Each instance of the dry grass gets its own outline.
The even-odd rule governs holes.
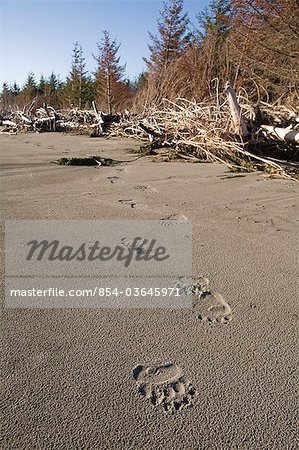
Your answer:
[[[185,159],[213,161],[221,162],[233,170],[253,170],[257,168],[261,168],[287,178],[293,178],[286,171],[282,162],[278,162],[254,153],[251,149],[254,148],[254,142],[245,142],[233,133],[234,128],[232,122],[228,101],[217,94],[215,103],[199,103],[180,98],[175,101],[164,100],[164,107],[160,109],[150,108],[144,113],[123,121],[113,127],[116,134],[124,136],[133,136],[154,142],[156,146],[173,147],[176,155]],[[296,116],[296,112],[284,107],[275,107],[272,112],[276,118],[273,123],[285,123]],[[239,98],[243,115],[249,124],[253,124],[255,119],[255,111],[244,96]],[[267,114],[270,118],[270,105],[264,105]],[[255,144],[259,142],[259,133],[255,133],[252,139],[256,139]]]

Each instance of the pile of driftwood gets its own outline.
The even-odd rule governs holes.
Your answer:
[[[41,107],[36,109],[34,107],[34,101],[32,105],[25,107],[23,111],[18,110],[14,111],[4,111],[0,112],[0,131],[3,133],[11,133],[32,131],[35,132],[75,132],[81,134],[89,134],[92,136],[98,136],[108,131],[111,122],[120,122],[120,115],[107,115],[98,111],[95,102],[93,102],[93,110],[85,110],[73,109],[61,111],[57,111],[49,105],[45,104]]]
[[[216,96],[214,102],[199,103],[180,98],[175,101],[164,100],[164,109],[153,108],[148,110],[144,114],[123,120],[118,124],[113,125],[113,130],[117,135],[137,137],[149,141],[151,149],[165,147],[172,147],[172,156],[196,162],[203,161],[219,161],[225,164],[233,170],[249,171],[258,168],[290,178],[294,171],[298,171],[299,129],[299,111],[292,107],[280,106],[273,106],[262,102],[257,106],[250,105],[246,99],[238,98],[233,88],[227,83],[224,94]]]
[[[271,105],[262,102],[258,105],[251,105],[246,96],[237,95],[228,82],[223,93],[216,92],[215,99],[201,103],[180,98],[175,101],[164,100],[164,108],[149,107],[141,114],[126,114],[107,115],[98,110],[94,101],[92,111],[73,109],[65,111],[57,111],[45,104],[39,109],[34,108],[34,102],[22,111],[13,111],[0,115],[0,131],[5,132],[30,131],[40,132],[58,131],[88,134],[92,137],[104,135],[113,135],[133,137],[148,141],[148,149],[167,148],[168,157],[181,158],[195,162],[204,161],[217,161],[225,164],[233,170],[247,171],[260,169],[286,177],[291,178],[298,172],[299,128],[299,110],[290,106]]]

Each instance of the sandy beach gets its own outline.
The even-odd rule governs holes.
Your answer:
[[[221,164],[194,164],[182,162],[156,162],[151,158],[129,153],[141,144],[136,140],[112,138],[46,134],[0,135],[1,161],[2,219],[154,219],[191,220],[193,230],[193,278],[207,277],[212,291],[223,297],[226,321],[210,322],[201,310],[140,309],[32,310],[3,308],[2,319],[4,359],[2,371],[3,449],[132,449],[145,450],[238,449],[242,450],[291,449],[299,447],[296,431],[296,396],[298,341],[298,185],[293,181],[271,178],[259,173],[242,174],[230,172]],[[97,155],[122,162],[112,167],[75,167],[52,164],[57,158]],[[145,389],[164,390],[164,395],[188,398],[188,407],[166,412],[158,402],[154,403]],[[1,246],[2,293],[4,298],[4,245]],[[2,222],[2,244],[4,240],[4,220]]]

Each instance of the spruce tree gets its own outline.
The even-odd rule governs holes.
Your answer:
[[[46,81],[43,75],[43,73],[40,78],[40,80],[38,86],[38,93],[42,95],[44,94],[45,90]]]
[[[49,77],[47,83],[49,86],[52,93],[56,92],[59,87],[59,80],[55,73],[53,72],[52,72]]]
[[[16,82],[15,80],[11,88],[11,91],[12,95],[16,97],[17,96],[18,96],[20,92],[20,88]]]
[[[87,99],[85,97],[87,89],[87,75],[85,60],[83,56],[83,52],[82,47],[77,41],[74,45],[72,56],[71,70],[67,79],[66,86],[66,94],[68,98],[70,104],[77,107],[81,109]]]
[[[23,90],[28,96],[33,97],[36,95],[37,90],[37,86],[35,78],[35,76],[32,71],[30,71],[27,76],[27,78],[24,85]]]
[[[24,100],[25,103],[29,103],[28,102],[33,100],[37,93],[37,84],[35,78],[35,76],[32,71],[30,71],[27,76],[27,78],[23,87],[22,92],[22,96]]]
[[[46,102],[50,105],[55,108],[59,108],[61,104],[61,94],[63,84],[62,83],[59,78],[60,77],[53,72],[52,72],[46,81],[45,88],[44,98]]]
[[[150,69],[160,71],[166,68],[169,63],[177,59],[184,53],[190,40],[190,35],[187,31],[189,20],[187,14],[183,14],[183,8],[184,4],[183,0],[169,0],[164,3],[163,9],[160,13],[160,18],[158,21],[158,30],[159,34],[157,36],[149,33],[152,43],[149,47],[150,53],[150,60],[146,61]]]
[[[199,35],[200,39],[203,39],[211,34],[218,37],[218,39],[223,41],[226,37],[227,38],[232,26],[232,9],[231,0],[211,0],[209,6],[202,12],[197,15],[198,22],[200,26]]]
[[[111,40],[109,32],[105,30],[103,33],[103,37],[101,41],[98,45],[99,54],[96,58],[98,65],[95,75],[96,80],[97,96],[100,107],[103,107],[107,109],[108,114],[112,114],[113,110],[118,103],[123,94],[124,84],[123,80],[125,69],[125,65],[120,65],[120,56],[117,55],[121,44],[116,44],[116,40]]]
[[[4,109],[10,106],[11,96],[11,90],[6,82],[4,82],[2,86],[1,97],[0,95],[1,101],[1,107]]]
[[[202,87],[201,89],[204,95],[213,95],[215,91],[215,83],[221,86],[229,79],[233,80],[235,72],[234,63],[230,57],[229,37],[232,29],[232,9],[230,0],[210,0],[208,7],[202,12],[197,15],[198,23],[198,31],[196,38],[197,49],[194,49],[198,52],[199,60],[201,81],[199,83]]]

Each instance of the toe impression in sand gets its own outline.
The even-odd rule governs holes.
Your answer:
[[[223,298],[221,294],[211,291],[209,285],[210,285],[209,280],[205,277],[199,277],[195,283],[191,285],[185,283],[181,280],[178,281],[177,288],[186,294],[192,294],[193,298],[193,310],[195,311],[197,316],[201,321],[209,323],[210,325],[219,323],[228,324],[232,319],[232,310],[230,306]]]
[[[166,412],[174,412],[192,406],[196,395],[196,389],[185,378],[182,370],[178,365],[171,363],[147,367],[140,364],[133,369],[133,377],[138,387],[138,391],[141,396],[150,401],[153,407],[159,406]]]
[[[193,287],[194,288],[193,293],[195,294],[195,298],[193,304],[193,308],[196,312],[199,319],[203,321],[206,321],[210,324],[217,323],[221,323],[225,324],[229,323],[232,319],[232,312],[231,308],[227,302],[223,299],[222,295],[216,292],[211,291],[209,287],[209,281],[206,277],[201,277],[198,281]]]

